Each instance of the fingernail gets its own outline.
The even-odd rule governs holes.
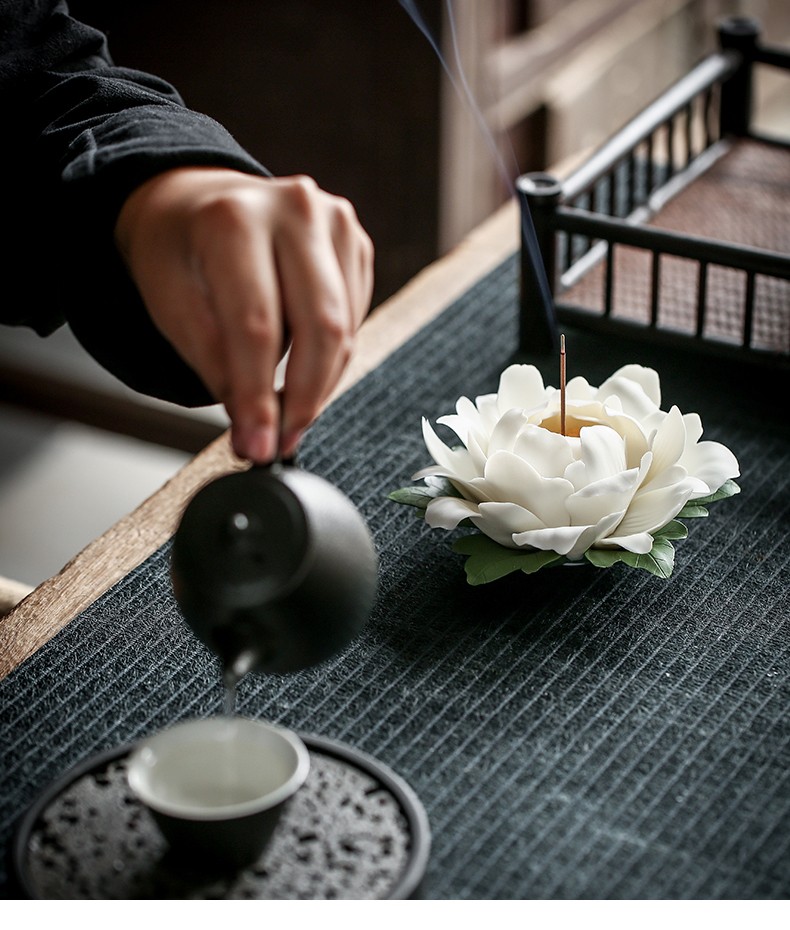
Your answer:
[[[240,435],[234,445],[237,452],[242,458],[246,458],[257,464],[264,464],[273,460],[277,451],[277,438],[276,431],[270,427],[255,427],[240,431]]]

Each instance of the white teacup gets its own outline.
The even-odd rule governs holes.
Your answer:
[[[128,758],[128,781],[135,794],[149,809],[174,852],[200,858],[206,863],[243,867],[259,858],[273,833],[285,805],[304,782],[309,770],[309,753],[297,734],[273,725],[241,717],[216,717],[187,721],[160,732],[140,743]]]

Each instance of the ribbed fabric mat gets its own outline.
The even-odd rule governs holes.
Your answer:
[[[583,374],[594,384],[627,360],[653,364],[661,373],[665,404],[701,413],[707,437],[726,442],[741,460],[743,494],[712,506],[709,519],[689,521],[690,537],[676,544],[676,569],[668,582],[623,566],[554,568],[476,588],[466,585],[462,559],[450,550],[451,535],[431,529],[385,497],[427,462],[419,418],[450,412],[457,397],[494,389],[516,343],[517,267],[512,259],[492,273],[325,413],[311,430],[300,456],[303,465],[335,482],[358,504],[371,525],[381,557],[380,595],[369,626],[344,654],[314,670],[282,678],[249,676],[239,686],[239,711],[349,743],[377,757],[408,780],[428,810],[434,836],[425,892],[435,898],[717,898],[786,897],[790,891],[790,676],[787,671],[790,642],[790,435],[785,381],[770,375],[569,333],[569,375]],[[2,723],[0,841],[7,846],[15,820],[43,787],[81,758],[154,731],[183,717],[219,712],[223,696],[216,663],[185,626],[170,593],[167,544],[100,599],[0,684]]]

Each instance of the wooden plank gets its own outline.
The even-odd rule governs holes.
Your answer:
[[[149,499],[78,554],[57,575],[41,584],[0,622],[0,679],[12,671],[101,595],[160,547],[174,533],[185,504],[200,487],[219,475],[246,467],[232,453],[227,432],[210,444]],[[516,203],[511,201],[462,241],[452,252],[427,268],[371,314],[359,332],[354,356],[329,402],[334,401],[482,277],[517,249],[519,221]]]

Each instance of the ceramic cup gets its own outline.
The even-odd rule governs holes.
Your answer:
[[[208,867],[243,867],[260,858],[278,822],[285,805],[304,782],[309,770],[309,754],[303,742],[292,731],[243,717],[218,717],[187,721],[160,732],[139,744],[128,758],[128,778],[131,789],[152,814],[174,854],[199,860]]]

